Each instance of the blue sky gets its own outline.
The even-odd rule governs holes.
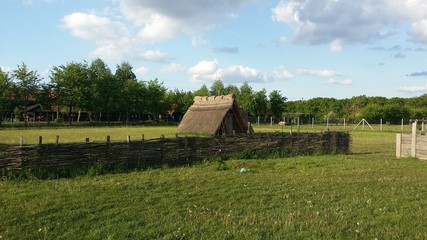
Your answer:
[[[412,97],[427,93],[427,2],[423,0],[249,0],[75,0],[1,0],[0,5],[0,66],[3,71],[11,71],[23,62],[47,81],[52,67],[72,62],[91,61],[96,58],[102,58],[114,72],[117,65],[124,61],[129,62],[140,80],[160,79],[168,89],[197,90],[204,84],[209,87],[215,79],[221,79],[225,83],[240,86],[246,80],[256,91],[264,88],[268,91],[278,90],[291,101],[319,97],[349,98],[359,95],[393,97]]]

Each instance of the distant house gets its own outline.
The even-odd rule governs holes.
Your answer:
[[[177,133],[204,133],[214,135],[230,135],[234,133],[253,133],[253,129],[248,122],[247,116],[236,100],[234,93],[229,95],[221,96],[195,96],[193,104],[187,111],[177,129]]]

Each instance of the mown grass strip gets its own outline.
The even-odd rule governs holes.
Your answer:
[[[126,238],[141,239],[308,239],[427,239],[427,162],[414,159],[394,159],[394,133],[369,134],[355,133],[353,137],[353,154],[347,155],[293,157],[284,159],[246,160],[226,160],[227,170],[218,170],[216,162],[206,162],[192,167],[152,169],[133,173],[78,177],[71,179],[45,180],[16,180],[0,181],[0,201],[2,212],[0,216],[0,236],[4,239],[120,239]],[[240,173],[241,167],[247,169],[247,173]]]

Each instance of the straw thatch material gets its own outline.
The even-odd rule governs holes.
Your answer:
[[[229,135],[235,133],[253,133],[252,127],[248,125],[247,116],[237,102],[234,94],[222,96],[195,96],[193,104],[187,111],[177,129],[177,133],[204,133],[214,135]]]

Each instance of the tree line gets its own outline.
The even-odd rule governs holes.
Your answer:
[[[265,88],[256,92],[246,81],[240,87],[232,84],[225,85],[221,80],[214,81],[209,88],[205,85],[195,91],[188,91],[176,89],[168,89],[157,79],[145,81],[137,79],[132,67],[127,61],[117,65],[114,74],[103,60],[96,59],[89,63],[85,61],[67,63],[59,66],[55,66],[50,70],[49,81],[43,83],[37,71],[30,70],[25,63],[18,65],[16,69],[10,72],[0,70],[0,122],[7,119],[11,121],[16,118],[26,121],[28,107],[35,104],[40,104],[45,109],[52,109],[56,106],[61,106],[56,111],[56,119],[62,119],[60,113],[69,116],[76,113],[77,122],[82,112],[86,113],[89,121],[98,121],[104,118],[109,123],[111,114],[118,115],[120,121],[129,122],[131,115],[144,114],[154,121],[159,121],[159,116],[173,113],[183,115],[192,104],[194,96],[209,96],[235,94],[239,103],[248,115],[266,121],[272,119],[277,122],[284,118],[290,121],[298,119],[303,122],[327,120],[335,123],[344,118],[349,122],[354,122],[364,118],[375,123],[381,119],[385,122],[394,123],[399,123],[401,119],[417,118],[421,119],[427,116],[427,95],[411,98],[394,98],[358,96],[347,99],[323,98],[315,98],[307,100],[289,101],[282,94],[280,90],[274,90],[268,93]],[[71,124],[72,118],[68,117]]]

